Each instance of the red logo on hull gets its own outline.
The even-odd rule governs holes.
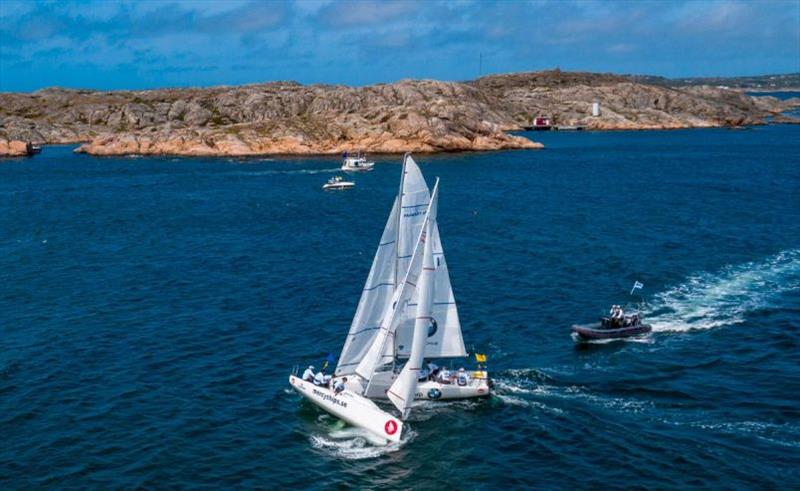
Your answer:
[[[386,433],[389,435],[391,435],[395,434],[398,428],[398,427],[397,423],[393,420],[388,420],[390,421],[387,421],[384,428]]]

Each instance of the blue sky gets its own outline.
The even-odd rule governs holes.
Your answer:
[[[800,0],[576,1],[564,0],[346,1],[312,0],[262,1],[241,0],[35,1],[0,0],[0,91],[28,91],[50,86],[110,89],[254,83],[273,80],[296,80],[303,83],[336,83],[359,85],[409,78],[474,79],[479,73],[479,54],[483,52],[483,73],[560,69],[652,74],[674,77],[800,72]]]

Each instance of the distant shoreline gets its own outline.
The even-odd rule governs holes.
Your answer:
[[[0,155],[11,141],[45,144],[81,143],[76,151],[99,155],[261,156],[272,155],[333,155],[360,150],[375,154],[429,153],[543,148],[541,144],[510,133],[531,125],[534,118],[544,118],[554,125],[583,127],[587,130],[648,130],[716,127],[738,127],[762,124],[800,103],[747,95],[748,89],[725,89],[707,86],[665,86],[663,80],[599,73],[552,71],[491,75],[467,82],[443,82],[432,80],[410,80],[359,87],[312,85],[284,82],[199,89],[159,89],[140,91],[82,91],[49,88],[32,94],[0,93]]]
[[[735,90],[748,93],[772,93],[781,92],[779,93],[788,92],[796,92],[800,93],[800,87],[783,87],[781,88],[756,88],[758,89],[750,88],[732,88],[729,90]]]

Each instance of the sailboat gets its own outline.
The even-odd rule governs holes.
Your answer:
[[[341,382],[345,389],[338,392],[291,375],[290,384],[301,394],[319,406],[353,425],[361,427],[392,441],[398,441],[402,430],[402,421],[408,418],[414,399],[456,399],[487,396],[490,392],[488,374],[484,369],[456,379],[424,377],[424,361],[467,357],[460,323],[437,223],[439,180],[430,191],[418,166],[409,153],[404,158],[399,191],[386,224],[353,320],[335,371],[332,385]],[[401,414],[399,419],[377,406],[371,399],[389,399]]]

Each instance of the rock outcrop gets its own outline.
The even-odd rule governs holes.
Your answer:
[[[550,116],[557,124],[581,125],[594,129],[673,128],[757,124],[785,109],[778,99],[751,97],[738,92],[706,87],[675,88],[638,83],[627,77],[612,75],[553,71],[492,76],[465,83],[424,80],[403,80],[396,83],[354,87],[277,82],[246,86],[109,92],[61,89],[47,89],[28,94],[0,93],[0,138],[45,143],[85,143],[78,150],[98,155],[145,154],[208,155],[307,154],[333,154],[348,150],[363,150],[375,153],[425,152],[538,148],[542,145],[506,132],[521,129],[536,115]],[[602,116],[591,117],[591,103],[601,102]]]
[[[490,76],[471,82],[495,100],[519,124],[529,124],[531,117],[537,115],[549,117],[556,124],[602,130],[635,129],[666,129],[735,126],[764,124],[765,118],[779,114],[797,104],[790,101],[784,102],[772,97],[752,97],[738,91],[705,86],[672,87],[634,82],[632,78],[618,75],[552,71],[544,72]],[[601,114],[598,118],[590,115],[593,102],[600,102]]]
[[[0,138],[0,157],[18,157],[31,155],[33,152],[31,144],[28,142],[17,140],[11,140]]]

